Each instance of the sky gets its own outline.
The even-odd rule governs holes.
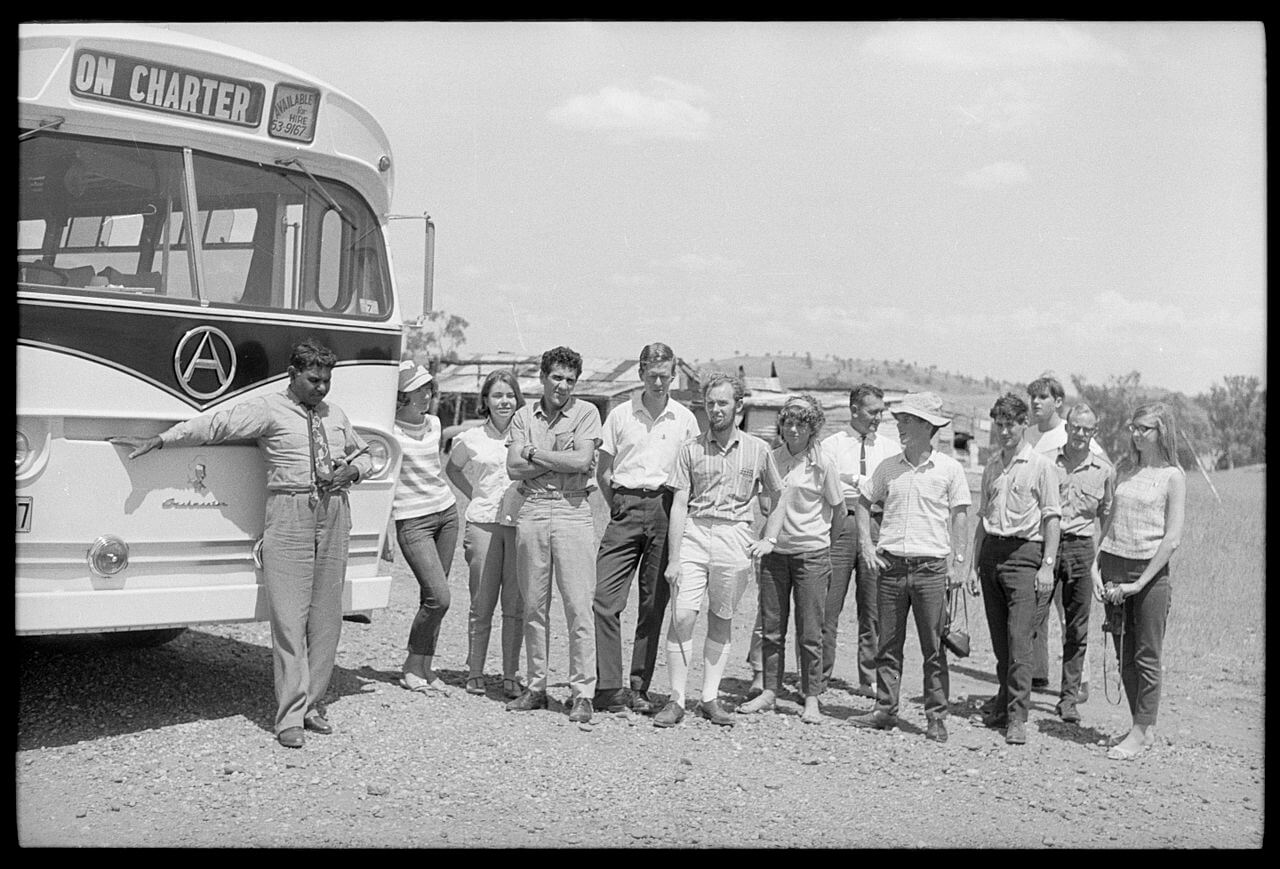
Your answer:
[[[393,212],[430,215],[436,226],[434,307],[469,321],[463,352],[539,352],[562,343],[589,357],[633,357],[651,341],[664,341],[688,361],[770,353],[911,361],[966,375],[1024,382],[1048,371],[1097,383],[1138,370],[1145,384],[1196,394],[1234,373],[1266,377],[1266,33],[1259,22],[546,22],[182,23],[170,27],[247,48],[312,73],[366,105],[389,134],[397,173]],[[418,315],[423,246],[421,221],[397,221],[389,232],[408,319]]]

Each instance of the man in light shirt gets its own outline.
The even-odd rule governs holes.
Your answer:
[[[834,458],[839,469],[848,520],[840,525],[831,546],[832,577],[824,609],[823,644],[823,682],[831,680],[835,663],[839,620],[852,579],[854,584],[855,602],[858,627],[857,660],[858,685],[854,694],[876,698],[876,659],[878,647],[878,618],[875,574],[867,565],[867,558],[873,551],[861,548],[856,512],[862,488],[883,461],[902,452],[899,443],[878,436],[877,431],[885,409],[883,389],[864,382],[850,391],[850,431],[840,431],[822,440],[822,451]],[[873,544],[878,539],[881,505],[874,503],[867,519],[869,538]]]
[[[130,460],[157,449],[255,440],[267,464],[267,494],[262,550],[263,581],[270,609],[274,683],[277,705],[274,725],[277,741],[287,748],[302,748],[306,729],[323,735],[333,732],[321,704],[331,677],[342,624],[342,592],[346,571],[350,517],[347,489],[371,470],[371,459],[361,454],[366,446],[341,408],[325,400],[337,358],[333,351],[309,339],[293,346],[285,390],[192,418],[150,438],[121,437],[109,439],[132,448]]]
[[[1007,744],[1025,744],[1032,670],[1031,633],[1036,609],[1042,599],[1052,594],[1061,515],[1058,479],[1052,463],[1023,440],[1028,414],[1027,404],[1010,392],[997,400],[990,413],[1001,448],[984,469],[981,487],[980,521],[976,525],[970,580],[971,589],[977,588],[979,579],[997,665],[998,690],[984,724],[1005,730]]]
[[[608,413],[598,456],[597,481],[611,515],[597,553],[594,608],[597,670],[594,709],[620,712],[628,708],[643,715],[653,711],[648,692],[653,675],[670,588],[664,577],[669,551],[667,535],[673,490],[665,486],[682,443],[698,436],[699,428],[694,414],[669,395],[676,362],[671,347],[657,341],[642,348],[638,368],[644,389]],[[628,683],[623,683],[621,619],[638,568],[638,611]]]
[[[942,414],[941,400],[927,392],[907,394],[894,411],[903,452],[880,463],[867,483],[862,486],[857,515],[868,567],[877,577],[880,638],[877,659],[877,703],[872,713],[847,719],[855,726],[884,730],[896,725],[908,610],[913,608],[923,661],[923,681],[927,739],[945,743],[949,680],[942,638],[950,586],[960,584],[964,571],[967,513],[971,500],[964,468],[953,458],[934,449],[933,438],[950,420]],[[885,504],[878,543],[872,544],[868,515],[872,502]]]

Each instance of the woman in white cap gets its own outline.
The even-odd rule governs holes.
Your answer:
[[[484,665],[490,641],[493,614],[500,600],[502,611],[501,644],[503,694],[510,700],[524,692],[518,676],[520,653],[523,636],[523,599],[516,576],[515,516],[519,507],[512,502],[517,493],[507,472],[507,429],[516,410],[525,404],[516,374],[508,369],[497,369],[487,376],[480,391],[479,410],[485,424],[465,430],[455,438],[444,472],[468,501],[465,516],[464,553],[469,569],[470,607],[468,629],[468,675],[465,690],[470,694],[485,695]]]
[[[434,413],[439,388],[428,370],[410,359],[400,362],[394,431],[403,455],[392,511],[397,542],[420,587],[420,604],[411,627],[400,685],[408,690],[448,695],[448,688],[432,668],[441,622],[450,605],[448,578],[458,537],[456,498],[442,473],[440,452],[443,440],[440,421]]]

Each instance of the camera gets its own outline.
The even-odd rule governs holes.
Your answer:
[[[1115,604],[1105,603],[1105,616],[1102,628],[1104,632],[1119,635],[1123,633],[1124,603]],[[1114,583],[1108,583],[1106,587],[1108,592],[1115,587]]]

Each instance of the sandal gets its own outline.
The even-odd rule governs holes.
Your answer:
[[[404,672],[399,682],[400,686],[408,690],[424,694],[439,694],[448,698],[450,692],[444,682],[437,677],[434,681],[429,681],[411,672]]]
[[[1120,745],[1116,745],[1109,749],[1106,756],[1108,760],[1132,760],[1139,754],[1147,748],[1146,744],[1134,749],[1124,747]]]
[[[485,681],[483,675],[477,675],[468,677],[465,685],[465,689],[468,694],[480,696],[486,694]]]
[[[520,697],[524,692],[524,685],[518,677],[512,678],[507,678],[503,677],[502,683],[504,696],[511,700]]]

